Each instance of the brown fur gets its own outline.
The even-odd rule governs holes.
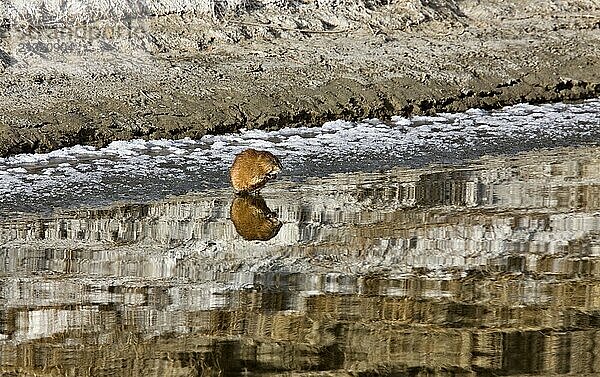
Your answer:
[[[234,199],[230,209],[230,216],[237,232],[246,240],[258,240],[265,241],[274,237],[279,231],[282,225],[281,221],[277,219],[276,215],[268,208],[263,198],[259,196],[249,195],[237,195]]]
[[[277,157],[269,152],[251,149],[247,149],[236,156],[230,171],[230,177],[231,183],[236,193],[251,192],[259,190],[283,168]]]

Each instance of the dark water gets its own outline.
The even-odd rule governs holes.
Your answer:
[[[536,125],[540,133],[569,136],[572,146],[558,147],[541,139],[519,152],[511,149],[468,159],[465,144],[453,162],[413,166],[406,159],[392,167],[397,151],[376,169],[352,169],[354,158],[372,155],[371,161],[386,160],[374,145],[354,152],[345,141],[331,148],[341,168],[314,159],[312,166],[329,166],[330,171],[304,172],[301,179],[283,179],[267,186],[260,197],[234,197],[223,181],[201,191],[148,201],[119,201],[103,206],[110,193],[100,193],[89,206],[85,198],[48,212],[48,203],[65,187],[87,190],[94,185],[84,177],[98,177],[102,163],[107,151],[62,152],[47,157],[22,156],[0,163],[6,193],[0,227],[0,376],[234,376],[238,375],[339,376],[353,375],[446,376],[600,375],[600,147],[595,136],[600,125],[586,112],[576,127],[555,126],[561,113],[571,120],[579,108],[566,106],[553,115],[552,131]],[[397,150],[426,152],[436,143],[423,141],[427,130],[397,146]],[[275,146],[288,162],[301,158],[293,150],[303,140],[295,139]],[[135,154],[130,166],[145,160],[145,179],[152,180],[152,146],[145,145],[150,157]],[[123,190],[115,183],[95,181],[102,190]],[[484,137],[473,141],[471,150],[496,142]],[[40,210],[27,212],[19,200],[39,205]],[[107,174],[128,174],[125,167],[114,166]],[[449,145],[437,143],[438,157],[448,152]],[[171,148],[172,156],[181,155],[172,142],[159,142]],[[347,141],[358,131],[341,127]],[[529,116],[545,112],[524,106]],[[496,119],[486,113],[472,113],[488,121]],[[173,164],[170,173],[176,178],[179,165]],[[304,142],[322,149],[309,137]]]

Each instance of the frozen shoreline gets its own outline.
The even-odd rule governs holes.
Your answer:
[[[391,122],[385,123],[375,119],[359,122],[333,121],[316,128],[305,127],[287,128],[272,131],[247,130],[231,135],[207,135],[199,139],[116,141],[101,149],[80,145],[42,154],[23,154],[0,159],[0,214],[18,211],[43,213],[51,211],[53,207],[64,208],[105,205],[115,201],[144,202],[192,192],[206,192],[228,187],[227,172],[234,156],[246,148],[266,149],[277,155],[285,165],[282,181],[303,182],[315,178],[354,172],[366,173],[399,167],[406,168],[466,164],[485,155],[509,155],[536,149],[592,145],[597,145],[600,138],[600,100],[587,100],[580,104],[515,105],[491,112],[473,109],[463,113],[441,113],[436,116],[393,117]]]
[[[323,3],[291,4],[282,8],[271,3],[240,9],[232,5],[216,18],[197,13],[141,13],[139,18],[113,20],[119,15],[97,13],[98,19],[78,19],[74,13],[72,21],[94,21],[66,28],[59,23],[48,28],[50,16],[35,18],[35,8],[4,21],[0,38],[0,120],[0,156],[49,151],[76,144],[105,146],[116,140],[198,138],[206,134],[222,134],[245,128],[276,129],[291,126],[317,126],[335,119],[356,120],[377,117],[384,120],[399,114],[407,115],[462,111],[475,107],[490,109],[522,102],[534,103],[575,100],[600,96],[600,6],[593,0],[538,2],[514,1],[507,2],[441,1],[434,6],[412,1],[375,4],[358,1],[352,4]],[[3,6],[21,4],[14,0]]]

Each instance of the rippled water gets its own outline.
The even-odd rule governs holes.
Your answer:
[[[79,147],[40,156],[18,156],[0,161],[3,218],[0,222],[0,367],[3,373],[86,376],[297,375],[594,375],[600,372],[600,142],[600,100],[576,105],[517,106],[490,113],[478,111],[424,118],[395,119],[393,124],[332,122],[321,129],[287,129],[280,132],[247,131],[235,136],[213,136],[198,140],[116,143],[103,150]],[[269,149],[281,156],[289,174],[268,186],[259,197],[234,197],[226,183],[226,170],[235,152],[249,146]]]

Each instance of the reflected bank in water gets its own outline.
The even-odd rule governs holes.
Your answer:
[[[566,373],[593,374],[600,370],[600,147],[529,152],[512,158],[487,158],[465,167],[343,174],[296,184],[277,182],[263,191],[263,197],[235,198],[228,190],[188,195],[152,203],[57,213],[51,218],[6,219],[0,223],[1,295],[0,369],[40,375],[135,375],[162,376],[263,374],[312,371],[310,375],[357,374],[505,375]],[[246,226],[258,222],[265,227]]]

